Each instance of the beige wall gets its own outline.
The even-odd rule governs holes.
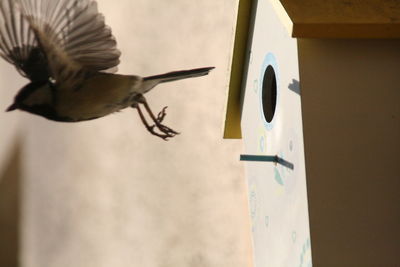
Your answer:
[[[218,1],[211,0],[197,1],[177,0],[171,1],[125,0],[111,1],[101,0],[99,6],[115,35],[123,55],[119,73],[151,75],[177,69],[210,66],[218,67],[209,76],[160,86],[148,95],[148,101],[156,112],[165,105],[169,106],[166,124],[183,133],[168,143],[149,135],[141,124],[135,110],[129,110],[94,121],[75,124],[56,123],[20,112],[6,113],[0,112],[0,128],[2,139],[0,146],[0,170],[4,171],[12,153],[15,135],[21,135],[21,186],[20,257],[23,267],[62,266],[86,267],[119,266],[167,267],[192,266],[223,267],[250,266],[251,256],[246,191],[242,165],[237,161],[241,150],[241,141],[222,140],[222,123],[230,53],[237,1],[224,0]],[[1,109],[5,109],[18,89],[25,83],[13,68],[0,61]]]

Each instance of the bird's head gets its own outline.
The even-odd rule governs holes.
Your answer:
[[[8,112],[19,109],[28,112],[46,117],[47,113],[51,112],[52,96],[52,90],[47,81],[33,82],[28,84],[21,89],[15,97],[13,104],[8,107],[6,111]]]

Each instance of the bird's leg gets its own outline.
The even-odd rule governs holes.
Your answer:
[[[155,131],[155,126],[157,125],[150,125],[147,121],[139,105],[140,104],[135,104],[131,106],[139,111],[138,112],[139,116],[142,122],[145,126],[148,131],[152,134],[161,138],[167,141],[169,139],[167,138],[173,137],[173,135],[165,134],[167,133],[161,134]]]

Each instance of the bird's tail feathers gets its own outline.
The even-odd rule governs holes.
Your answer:
[[[215,67],[206,67],[204,68],[200,68],[188,70],[176,71],[154,76],[145,77],[143,80],[146,81],[152,81],[154,80],[160,83],[175,81],[177,80],[190,78],[204,76],[208,74]]]
[[[173,81],[190,78],[198,77],[207,75],[214,67],[206,67],[204,68],[200,68],[189,70],[176,71],[163,74],[159,75],[144,77],[143,80],[142,93],[145,93],[149,91],[153,88],[160,83],[170,82]]]

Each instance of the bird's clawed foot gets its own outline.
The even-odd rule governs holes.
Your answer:
[[[132,105],[132,107],[136,108],[138,111],[140,117],[147,130],[152,134],[161,138],[167,141],[171,138],[175,136],[179,133],[174,130],[163,124],[162,123],[166,116],[166,111],[167,107],[165,107],[158,113],[157,117],[155,117],[144,97],[140,97],[140,103],[143,104],[149,116],[150,116],[154,123],[153,125],[150,125],[147,121],[143,113],[139,104]]]
[[[162,123],[164,119],[166,116],[166,109],[169,107],[165,107],[158,113],[157,118],[156,118],[152,121],[154,121],[154,125],[150,126],[150,129],[148,129],[151,133],[164,139],[164,140],[168,140],[168,138],[171,138],[178,134],[180,134],[174,130],[163,124]],[[160,134],[154,129],[158,129],[162,134]]]
[[[157,118],[154,119],[154,124],[150,126],[146,127],[150,133],[159,137],[165,140],[169,140],[167,139],[173,137],[179,133],[165,125],[162,122],[166,116],[166,111],[167,107],[165,107],[158,113]]]
[[[167,106],[165,107],[158,113],[157,117],[157,121],[160,123],[163,121],[166,115],[166,109],[169,107]]]
[[[171,129],[165,126],[161,128],[155,125],[150,125],[152,126],[146,126],[147,130],[152,134],[161,138],[166,141],[170,140],[168,139],[174,137],[177,133]],[[161,132],[159,132],[155,129],[157,129]]]

